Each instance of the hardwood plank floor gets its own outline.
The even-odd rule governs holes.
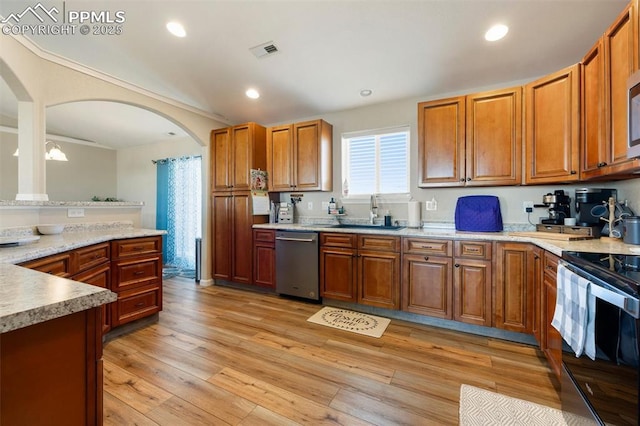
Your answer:
[[[320,309],[320,305],[224,287],[201,287],[189,280],[175,278],[164,281],[164,308],[157,323],[110,341],[104,346],[104,425],[290,425],[303,424],[380,425],[458,425],[459,388],[464,383],[557,408],[560,404],[547,362],[540,351],[531,346],[401,321],[393,320],[382,337],[377,339],[309,323],[306,319]]]

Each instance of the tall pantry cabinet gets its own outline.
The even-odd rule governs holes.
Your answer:
[[[251,169],[266,170],[266,129],[255,123],[247,123],[231,127],[213,130],[211,134],[210,146],[211,152],[212,226],[212,274],[214,279],[249,284],[253,282],[253,240],[252,225],[256,223],[266,223],[268,216],[254,216],[251,193]]]

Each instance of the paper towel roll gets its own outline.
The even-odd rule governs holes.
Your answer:
[[[419,201],[408,201],[408,227],[417,228],[422,227],[421,214],[421,205]]]

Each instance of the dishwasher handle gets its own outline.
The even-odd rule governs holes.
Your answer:
[[[313,242],[316,240],[312,238],[306,239],[300,238],[280,237],[276,237],[276,240],[283,241],[305,242]]]

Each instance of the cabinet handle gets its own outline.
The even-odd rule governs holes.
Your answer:
[[[429,261],[429,257],[428,256],[424,256],[424,260],[427,261]]]
[[[464,182],[465,180],[465,178],[460,178],[460,182]]]
[[[597,164],[597,167],[600,168],[605,166],[608,164],[605,162],[601,162]]]
[[[140,246],[133,247],[133,250],[136,251],[140,251],[144,250],[144,247]]]
[[[425,249],[434,249],[434,247],[432,246],[427,246],[424,245],[420,246],[420,248]]]
[[[467,248],[466,251],[468,252],[477,253],[481,251],[477,248]]]
[[[577,174],[577,171],[573,170],[571,170],[570,174],[573,175]]]
[[[144,302],[141,302],[137,303],[133,306],[137,307],[141,307],[145,305],[145,303]]]
[[[466,179],[467,182],[473,180],[469,177],[467,178]]]
[[[144,271],[135,271],[134,274],[135,275],[137,276],[142,275],[146,272]]]
[[[457,263],[453,265],[457,268],[461,267],[460,266],[460,264],[457,264]]]

